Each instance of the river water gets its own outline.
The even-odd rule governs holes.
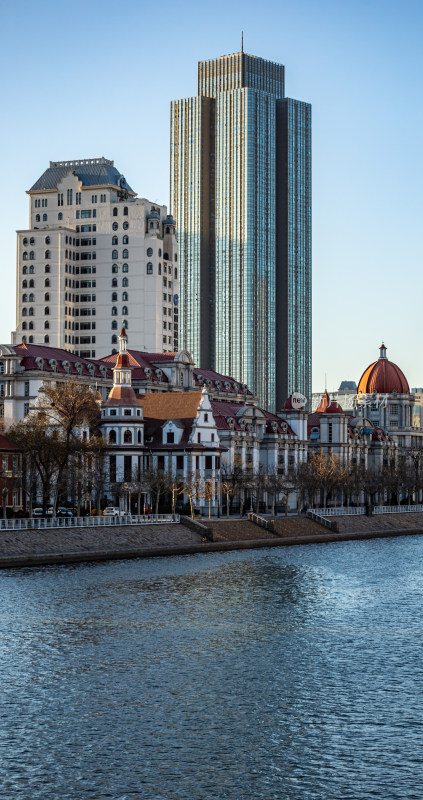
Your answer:
[[[362,800],[423,798],[423,706],[422,641],[423,536],[394,539],[69,566],[3,571],[0,575],[2,612],[0,623],[0,800],[215,800]]]

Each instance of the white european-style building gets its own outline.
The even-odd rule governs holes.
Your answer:
[[[174,219],[167,214],[166,207],[138,197],[110,160],[100,158],[69,161],[53,162],[28,192],[30,200],[29,228],[17,231],[17,323],[11,344],[30,343],[64,349],[84,358],[97,359],[117,351],[119,330],[124,323],[131,347],[157,353],[178,351],[178,253]]]

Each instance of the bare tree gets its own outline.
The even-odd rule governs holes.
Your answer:
[[[145,471],[143,474],[145,485],[154,496],[155,498],[155,513],[158,513],[160,497],[167,493],[169,491],[171,484],[171,479],[169,475],[166,471],[154,467]]]
[[[268,470],[265,477],[265,487],[267,492],[270,496],[272,501],[272,516],[275,516],[275,507],[278,499],[281,494],[284,498],[285,508],[285,515],[288,515],[288,503],[290,495],[296,491],[297,487],[297,477],[295,473],[288,474],[280,473],[278,468],[277,467]]]

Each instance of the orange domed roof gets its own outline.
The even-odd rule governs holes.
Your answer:
[[[395,364],[387,359],[386,354],[386,348],[383,343],[380,348],[380,356],[378,360],[367,367],[360,379],[357,390],[357,394],[371,394],[375,393],[384,394],[389,394],[396,392],[399,394],[407,394],[410,392],[408,383],[401,369]]]

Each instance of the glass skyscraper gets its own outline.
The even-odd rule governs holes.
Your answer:
[[[242,53],[198,63],[198,96],[171,102],[171,212],[176,219],[179,248],[180,280],[180,345],[191,352],[195,360],[203,369],[211,368],[246,384],[257,394],[262,405],[272,410],[280,410],[289,393],[297,391],[311,398],[311,106],[285,97],[284,66]]]

